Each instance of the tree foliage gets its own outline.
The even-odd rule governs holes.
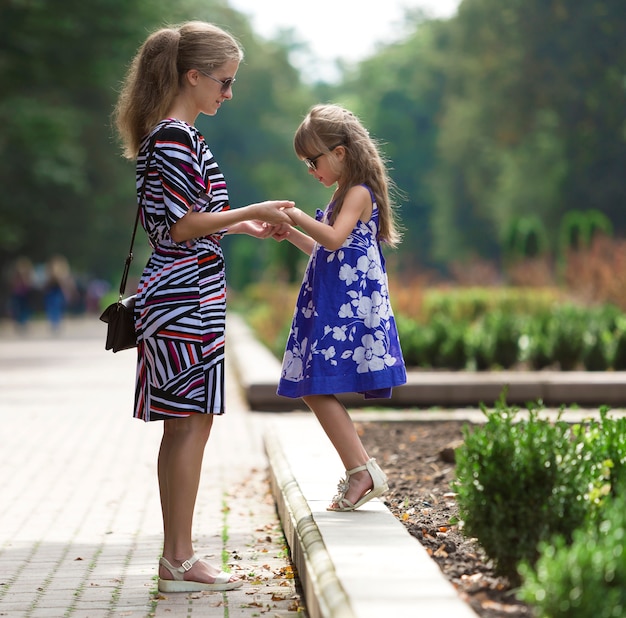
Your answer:
[[[622,0],[462,0],[458,14],[449,20],[429,20],[418,12],[407,12],[403,30],[407,34],[355,66],[344,66],[342,83],[306,85],[288,59],[302,47],[290,30],[273,40],[261,39],[254,33],[246,17],[231,9],[225,0],[134,0],[95,0],[89,3],[67,0],[61,6],[39,0],[1,0],[0,96],[0,186],[0,272],[20,254],[40,263],[56,252],[65,254],[75,270],[117,281],[125,255],[135,210],[133,165],[123,160],[110,120],[117,92],[132,56],[149,31],[166,24],[197,18],[213,21],[233,32],[246,51],[233,96],[215,119],[200,117],[199,124],[227,177],[233,207],[269,198],[291,198],[310,213],[327,202],[330,193],[313,180],[293,154],[292,135],[311,105],[322,100],[343,103],[361,116],[390,162],[406,237],[396,260],[404,270],[439,267],[473,256],[505,262],[521,252],[519,236],[534,244],[520,253],[559,252],[570,212],[597,213],[613,235],[626,234],[626,219],[622,213],[626,189],[626,125],[625,121],[626,5]],[[299,280],[303,256],[288,243],[263,242],[234,236],[225,240],[229,280],[236,288],[259,278]],[[142,268],[147,246],[139,246],[134,270]]]
[[[290,141],[299,119],[313,101],[300,86],[298,73],[288,62],[288,48],[256,38],[246,18],[228,7],[226,0],[136,1],[96,0],[90,3],[67,0],[62,7],[35,0],[2,0],[0,69],[3,91],[0,101],[0,121],[4,127],[0,137],[0,183],[4,190],[0,195],[0,273],[17,256],[26,255],[34,262],[43,262],[57,252],[67,256],[74,270],[117,282],[127,251],[135,211],[134,190],[134,166],[124,160],[110,118],[121,82],[132,57],[149,32],[165,24],[194,19],[209,20],[233,32],[243,45],[247,55],[239,73],[234,98],[220,113],[219,122],[203,117],[199,123],[228,178],[233,206],[281,195],[296,198],[309,194],[295,180],[297,164]],[[228,270],[234,279],[247,280],[264,262],[262,252],[289,252],[288,246],[260,249],[258,241],[240,239],[226,244],[236,266]],[[140,271],[148,248],[140,233],[133,270]]]
[[[513,217],[536,216],[542,221],[553,244],[557,244],[560,222],[567,211],[597,209],[614,221],[616,233],[626,232],[626,221],[621,213],[626,186],[622,172],[626,163],[626,147],[623,112],[626,96],[624,85],[626,5],[616,0],[596,0],[582,4],[566,0],[510,0],[505,3],[494,0],[467,0],[461,4],[458,17],[447,24],[450,33],[446,90],[441,111],[441,132],[438,144],[441,161],[432,180],[437,188],[456,186],[453,199],[447,199],[444,191],[434,192],[434,221],[438,254],[450,260],[453,249],[446,241],[446,228],[459,228],[460,208],[470,207],[478,218],[484,219],[485,231],[500,251]],[[468,235],[455,245],[458,258],[481,246]]]
[[[418,14],[408,14],[406,19],[413,22],[408,38],[385,48],[358,67],[342,86],[365,116],[373,133],[384,142],[394,165],[394,178],[406,195],[402,209],[411,256],[423,265],[441,265],[475,255],[490,259],[505,257],[512,224],[519,218],[536,218],[556,251],[562,219],[569,210],[598,210],[609,218],[617,235],[626,233],[626,219],[621,212],[626,192],[626,140],[624,67],[626,63],[626,4],[618,0],[597,0],[581,3],[571,0],[463,0],[456,17],[445,21],[428,21]]]

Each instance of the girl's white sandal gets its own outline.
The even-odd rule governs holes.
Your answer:
[[[158,591],[167,593],[178,592],[223,591],[231,590],[239,587],[243,584],[243,580],[230,581],[231,574],[223,571],[218,574],[213,583],[206,583],[184,580],[184,574],[191,569],[194,564],[200,559],[195,553],[190,559],[184,561],[180,567],[175,567],[164,557],[160,557],[159,564],[167,569],[172,574],[173,580],[159,578],[158,583]]]
[[[337,494],[333,499],[332,503],[326,510],[343,512],[348,511],[353,511],[372,499],[379,496],[388,491],[387,477],[378,465],[374,458],[370,458],[365,464],[346,471],[346,478],[341,480],[338,485]],[[349,485],[350,476],[355,473],[363,470],[367,470],[372,478],[373,484],[372,489],[363,496],[354,504],[345,498]]]

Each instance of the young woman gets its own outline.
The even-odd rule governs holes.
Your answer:
[[[180,26],[161,29],[148,37],[133,60],[116,108],[116,122],[128,158],[137,159],[137,191],[140,196],[145,172],[148,165],[141,220],[153,249],[138,286],[136,309],[136,326],[138,334],[138,364],[134,416],[145,421],[163,421],[164,431],[158,458],[158,474],[164,529],[163,555],[159,567],[159,589],[164,592],[218,590],[230,590],[243,584],[240,579],[200,560],[192,547],[192,523],[205,446],[209,437],[214,416],[224,412],[225,272],[220,240],[225,233],[246,233],[260,238],[270,235],[274,224],[290,221],[284,211],[294,205],[286,201],[268,201],[230,210],[225,180],[204,138],[193,125],[200,112],[213,117],[225,101],[232,99],[235,78],[243,53],[235,39],[226,31],[205,22],[190,22]]]
[[[360,392],[367,398],[390,398],[392,387],[406,383],[406,372],[389,297],[385,264],[380,242],[394,245],[399,241],[389,193],[390,182],[385,165],[375,142],[354,114],[336,105],[319,105],[312,109],[297,130],[294,141],[296,154],[306,163],[310,174],[327,187],[336,186],[331,203],[313,218],[297,208],[285,209],[296,229],[281,227],[273,236],[278,240],[287,239],[310,256],[298,298],[284,357],[278,393],[288,397],[301,397],[317,417],[338,453],[346,469],[346,478],[339,483],[338,492],[328,509],[338,511],[354,510],[387,490],[386,476],[365,450],[348,413],[335,394],[345,392]]]

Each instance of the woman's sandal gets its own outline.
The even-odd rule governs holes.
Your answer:
[[[200,559],[195,553],[190,559],[184,561],[180,567],[174,567],[168,560],[163,557],[160,558],[159,564],[167,569],[172,574],[173,580],[159,578],[158,583],[158,591],[167,593],[178,592],[223,591],[231,590],[239,587],[243,584],[243,580],[230,581],[232,574],[222,571],[216,576],[214,583],[206,583],[184,580],[184,574],[191,569],[194,564]]]
[[[338,493],[333,499],[333,503],[326,509],[330,511],[353,511],[372,499],[379,496],[388,491],[387,477],[373,458],[368,460],[365,464],[346,471],[346,478],[341,480],[338,485]],[[373,484],[373,488],[363,496],[354,504],[345,498],[345,496],[349,488],[350,475],[363,470],[367,470],[372,478]]]

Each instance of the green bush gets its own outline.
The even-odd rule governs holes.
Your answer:
[[[582,363],[587,371],[605,371],[611,367],[613,355],[612,353],[613,341],[610,333],[604,330],[589,329],[583,336],[583,340]]]
[[[593,307],[588,310],[584,319],[585,332],[583,334],[583,343],[582,362],[587,371],[604,371],[610,368],[614,362],[615,336],[620,321],[621,311],[611,303],[597,307]]]
[[[621,317],[616,324],[616,330],[614,336],[614,345],[612,367],[617,371],[626,370],[626,317]]]
[[[464,322],[457,322],[440,318],[437,322],[437,350],[435,360],[436,366],[453,370],[465,369],[467,362],[467,351],[465,337],[467,326]]]
[[[512,367],[518,362],[520,354],[519,341],[521,335],[520,328],[520,320],[517,315],[503,311],[497,311],[487,314],[484,319],[485,328],[493,333],[494,346],[493,351],[493,362],[496,366],[507,369]]]
[[[552,362],[552,341],[549,334],[549,325],[551,320],[551,316],[549,312],[538,313],[535,317],[526,316],[523,323],[523,330],[520,339],[520,360],[527,362],[531,369],[540,370],[549,366]]]
[[[429,290],[424,296],[422,320],[427,323],[434,315],[446,315],[457,321],[471,322],[495,310],[499,310],[507,313],[521,315],[533,315],[538,312],[549,310],[554,306],[559,297],[559,293],[556,289],[519,288],[515,287],[489,288],[457,287],[459,288]]]
[[[581,363],[584,346],[584,335],[587,329],[587,313],[583,308],[567,304],[555,309],[548,327],[548,333],[551,340],[553,361],[558,363],[563,371],[574,370]]]
[[[612,501],[604,511],[602,520],[598,526],[592,526],[576,531],[570,546],[561,536],[552,543],[543,542],[540,547],[541,556],[534,568],[527,564],[520,565],[520,571],[524,582],[519,594],[520,598],[534,607],[536,618],[621,618],[626,615],[626,499],[622,495]]]
[[[465,442],[457,451],[456,486],[458,504],[465,531],[470,537],[476,537],[500,574],[506,576],[513,585],[519,583],[518,565],[522,560],[534,565],[538,557],[538,543],[559,534],[570,540],[573,531],[583,523],[589,510],[584,495],[590,478],[591,454],[583,448],[583,434],[574,432],[566,422],[551,422],[538,418],[538,409],[530,409],[527,419],[519,419],[518,410],[507,408],[502,398],[492,413],[481,407],[488,418],[485,425],[464,432]]]
[[[495,346],[494,333],[484,328],[484,321],[477,321],[468,328],[466,332],[466,345],[468,357],[468,365],[473,370],[482,371],[490,369],[494,364],[494,352]]]
[[[432,366],[433,360],[433,353],[429,328],[419,323],[412,319],[402,315],[396,315],[396,323],[406,365],[410,367],[427,367]]]
[[[589,486],[590,495],[589,500],[592,506],[602,507],[602,501],[605,496],[616,496],[621,488],[626,488],[626,418],[613,419],[608,416],[608,408],[601,408],[600,413],[600,420],[591,421],[587,426],[574,425],[573,430],[581,436],[586,451],[590,452],[593,465],[590,469],[591,475]],[[596,514],[595,510],[591,510],[592,517]]]

